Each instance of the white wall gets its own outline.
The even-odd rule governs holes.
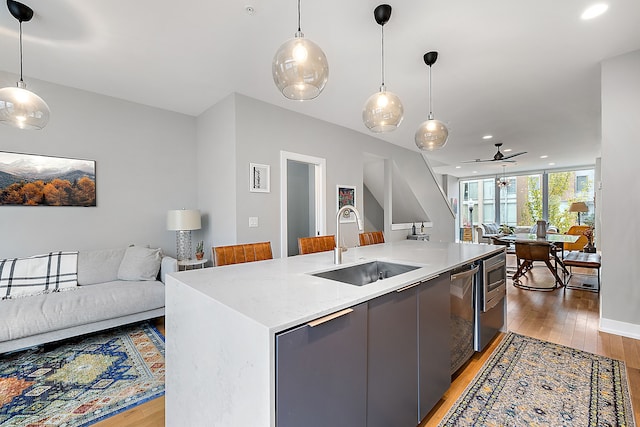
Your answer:
[[[227,230],[225,240],[218,242],[210,229],[204,240],[214,239],[214,244],[225,244],[264,241],[271,241],[274,255],[280,254],[280,154],[281,150],[327,159],[326,206],[327,234],[335,234],[336,184],[357,186],[357,206],[362,206],[362,189],[364,152],[372,153],[383,158],[391,158],[402,167],[406,180],[427,209],[429,215],[436,226],[428,231],[432,240],[453,241],[453,219],[428,171],[419,153],[390,144],[373,137],[262,102],[239,94],[235,94],[235,150],[236,160],[235,180],[237,188],[234,205],[229,195],[228,203],[210,203],[201,193],[199,207],[212,217],[236,219],[236,238]],[[213,122],[222,123],[233,118],[231,100],[227,99],[198,119],[199,161],[206,149],[206,144],[221,144],[216,139]],[[271,193],[249,193],[249,166],[251,162],[271,165]],[[343,226],[349,247],[357,243],[357,228],[352,223]],[[387,240],[404,239],[407,231],[400,231],[387,236]],[[259,228],[248,228],[248,217],[259,217]],[[204,174],[198,173],[203,178],[202,187],[216,186],[216,181],[204,181]],[[210,194],[221,194],[222,189],[211,188]],[[209,129],[206,134],[209,141],[204,141],[201,129]],[[226,180],[225,185],[229,186],[234,184]]]
[[[638,283],[640,275],[640,221],[637,216],[640,211],[640,199],[637,188],[640,181],[638,170],[638,146],[640,139],[640,50],[604,61],[602,67],[602,147],[601,170],[602,187],[600,248],[602,255],[601,329],[640,339],[640,287]]]
[[[175,255],[175,234],[166,230],[166,210],[196,206],[196,175],[193,167],[195,156],[195,118],[66,87],[38,81],[29,81],[29,87],[39,94],[50,106],[51,118],[47,127],[40,131],[26,131],[0,125],[0,151],[4,151],[96,160],[97,207],[0,206],[0,258],[32,255],[57,250],[99,249],[125,246],[130,244],[149,245],[162,248],[168,253]],[[16,77],[0,71],[0,85],[15,85]]]
[[[236,231],[237,224],[236,209],[236,194],[238,190],[238,184],[235,178],[236,160],[236,126],[235,97],[230,95],[200,115],[197,120],[197,170],[198,206],[201,211],[203,223],[201,233],[198,234],[199,240],[204,240],[205,258],[212,259],[212,247],[233,244],[237,242]]]

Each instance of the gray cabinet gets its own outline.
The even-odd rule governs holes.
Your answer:
[[[368,349],[368,392],[367,427],[412,427],[417,425],[439,400],[450,385],[450,315],[449,274],[444,275],[409,286],[399,291],[382,296],[369,302]]]
[[[366,425],[366,400],[367,380],[366,375],[367,341],[367,304],[363,303],[344,312],[338,312],[339,316],[333,318],[329,316],[276,335],[276,426],[281,427],[320,427],[335,426],[350,427]]]
[[[418,350],[419,390],[419,420],[423,419],[449,388],[451,380],[450,370],[451,358],[451,348],[450,341],[451,337],[450,314],[450,288],[449,274],[444,274],[418,287],[418,328],[419,346]]]
[[[417,425],[418,390],[417,347],[417,304],[415,287],[401,292],[393,292],[369,301],[369,333],[367,425],[369,427],[412,427]]]

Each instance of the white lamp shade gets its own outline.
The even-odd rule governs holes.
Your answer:
[[[45,101],[36,94],[26,89],[26,85],[22,82],[18,82],[18,87],[7,87],[0,89],[0,122],[7,125],[22,129],[39,130],[45,127],[49,121],[50,111]]]
[[[448,129],[441,121],[430,118],[420,125],[415,134],[415,144],[422,150],[432,151],[445,147],[448,137]]]
[[[197,230],[201,228],[201,216],[199,210],[187,210],[183,209],[181,210],[170,210],[167,214],[167,230],[182,231],[193,230]]]
[[[318,96],[322,91],[327,83],[329,70],[327,59],[321,48],[313,42],[304,38],[303,32],[297,32],[294,39],[289,40],[282,44],[274,56],[272,64],[272,73],[275,84],[285,97],[294,100],[309,100]]]
[[[364,107],[362,114],[363,121],[366,127],[373,132],[377,133],[394,131],[399,126],[403,119],[403,106],[398,96],[391,92],[386,91],[383,85],[380,91],[372,95],[367,101]]]

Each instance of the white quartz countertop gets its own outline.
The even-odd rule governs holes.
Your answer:
[[[172,273],[171,277],[207,297],[216,301],[268,328],[275,333],[371,299],[423,279],[428,278],[464,264],[504,250],[504,246],[485,245],[462,243],[440,243],[410,240],[352,248],[343,253],[343,264],[339,266],[333,264],[333,251],[270,260]],[[309,274],[367,262],[376,260],[390,261],[418,266],[416,270],[362,286],[358,286],[313,276]]]

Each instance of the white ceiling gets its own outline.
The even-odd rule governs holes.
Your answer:
[[[595,20],[582,21],[579,14],[595,0],[450,0],[406,0],[392,3],[393,14],[385,29],[386,88],[401,97],[406,115],[398,131],[375,135],[389,142],[415,150],[414,132],[428,114],[428,68],[422,60],[424,52],[439,50],[439,61],[432,67],[433,110],[436,117],[446,123],[451,131],[447,147],[427,155],[436,172],[460,176],[502,174],[501,163],[464,164],[460,161],[493,157],[496,142],[504,142],[503,148],[529,152],[507,167],[507,172],[593,164],[600,153],[600,61],[640,48],[640,0],[608,0],[610,10]],[[373,9],[382,2],[370,0],[302,0],[302,31],[325,51],[330,67],[329,83],[315,101],[288,101],[276,89],[271,76],[271,60],[279,45],[293,36],[297,28],[297,2],[293,0],[180,0],[120,0],[98,1],[76,0],[24,0],[36,12],[33,21],[23,24],[25,81],[34,78],[196,116],[234,91],[367,134],[360,117],[365,100],[380,86],[380,27],[373,18]],[[0,8],[0,69],[18,74],[18,24],[5,7]],[[252,16],[244,10],[249,4],[256,10]],[[496,136],[492,141],[481,140],[486,133]],[[37,83],[28,86],[37,93]]]

